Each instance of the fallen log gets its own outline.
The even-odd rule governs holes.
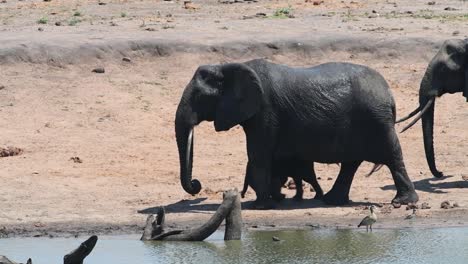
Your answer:
[[[98,238],[98,237],[93,235],[87,240],[82,243],[79,247],[68,254],[64,256],[64,264],[83,264],[83,260],[89,255],[94,248],[97,242]],[[4,256],[0,256],[0,264],[20,264],[22,263],[17,263],[10,260],[6,257]],[[27,260],[26,264],[32,264],[32,262],[31,258]]]
[[[163,207],[159,208],[157,214],[148,216],[143,234],[141,240],[181,241],[202,241],[207,238],[216,231],[225,218],[226,220],[225,240],[241,240],[242,224],[240,198],[238,189],[225,191],[223,194],[223,201],[214,214],[206,223],[199,227],[186,230],[174,230],[165,232],[164,228],[165,220],[165,211]]]
[[[0,264],[20,264],[22,263],[18,263],[10,260],[6,257],[4,256],[0,256]],[[28,259],[26,263],[27,264],[32,264],[32,260],[30,259]]]
[[[82,264],[84,259],[89,255],[94,248],[97,242],[98,238],[98,237],[94,235],[89,238],[89,239],[85,241],[76,249],[68,254],[64,256],[64,264]]]

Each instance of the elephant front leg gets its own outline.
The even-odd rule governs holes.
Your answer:
[[[250,178],[252,181],[252,186],[256,193],[257,198],[254,205],[254,209],[270,209],[274,208],[274,203],[270,197],[271,191],[271,169],[267,163],[263,163],[251,161],[249,161],[249,167],[250,165],[249,172],[252,173]]]
[[[332,188],[328,193],[324,195],[323,200],[326,204],[335,205],[341,205],[349,203],[349,193],[354,176],[354,175],[362,161],[356,161],[354,162],[345,162],[341,164],[341,168],[336,180]]]

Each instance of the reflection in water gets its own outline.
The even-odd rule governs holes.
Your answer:
[[[465,249],[468,245],[468,228],[443,228],[433,229],[376,230],[372,233],[353,230],[324,230],[300,231],[259,231],[246,233],[242,241],[223,241],[223,233],[216,233],[206,242],[142,242],[138,240],[139,236],[101,237],[95,249],[86,260],[86,264],[101,263],[111,263],[115,264],[124,263],[148,264],[159,263],[371,263],[445,263],[450,259],[451,264],[458,263],[467,263],[468,253]],[[78,245],[82,239],[19,238],[15,239],[0,239],[0,255],[4,254],[20,262],[32,256],[35,264],[44,264],[61,263],[63,255]],[[272,236],[278,236],[282,241],[278,242],[272,241]]]

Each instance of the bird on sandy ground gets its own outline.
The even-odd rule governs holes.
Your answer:
[[[405,219],[405,220],[409,220],[417,218],[416,217],[416,208],[413,208],[413,210],[412,214],[406,216]]]
[[[366,231],[369,232],[369,226],[372,233],[372,226],[377,220],[377,216],[374,211],[375,210],[375,206],[373,205],[371,205],[369,209],[370,209],[370,215],[366,216],[360,223],[358,226],[358,228],[361,226],[366,226]]]

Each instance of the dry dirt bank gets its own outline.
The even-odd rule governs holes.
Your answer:
[[[0,158],[0,235],[60,235],[80,233],[134,232],[139,230],[152,209],[162,205],[168,208],[167,220],[170,225],[183,227],[206,220],[221,201],[220,190],[242,186],[246,160],[244,135],[238,127],[223,133],[216,133],[210,123],[203,123],[196,131],[194,176],[202,182],[204,190],[194,198],[184,193],[178,181],[178,160],[173,123],[175,110],[182,91],[198,65],[264,57],[271,61],[295,66],[314,65],[329,61],[346,61],[368,65],[382,73],[389,82],[395,97],[399,117],[416,107],[419,82],[430,59],[435,53],[442,40],[453,37],[454,32],[468,32],[465,17],[468,7],[462,1],[449,1],[431,6],[425,1],[381,3],[376,1],[329,1],[317,6],[299,1],[261,1],[253,3],[222,4],[215,1],[196,1],[197,9],[184,9],[182,2],[148,1],[109,1],[102,7],[95,1],[9,1],[0,5],[0,96],[1,145],[19,147],[25,151],[19,156]],[[439,99],[436,109],[435,143],[438,166],[449,176],[439,181],[431,177],[425,161],[419,125],[400,136],[407,168],[420,196],[420,203],[427,202],[433,208],[417,212],[422,216],[412,223],[402,220],[408,212],[403,208],[390,210],[388,203],[395,193],[389,171],[385,168],[368,178],[363,177],[372,167],[366,163],[357,172],[350,195],[353,202],[350,206],[330,207],[316,201],[307,200],[299,204],[288,200],[276,210],[263,211],[243,210],[246,226],[304,227],[312,225],[349,227],[355,225],[367,212],[363,207],[369,203],[383,203],[377,227],[464,225],[468,222],[468,183],[462,177],[467,175],[468,113],[463,96],[451,95]],[[337,165],[319,165],[316,172],[325,191],[330,190],[338,171]],[[290,6],[296,18],[276,18],[271,15],[279,8]],[[458,201],[460,208],[446,210],[438,208],[443,200]],[[269,18],[241,19],[245,15],[252,15],[265,12]],[[105,67],[105,74],[91,73],[94,67]],[[244,200],[247,204],[256,197],[250,191]],[[82,20],[73,26],[67,24],[74,16]],[[48,16],[47,24],[36,23],[42,16]],[[290,198],[294,191],[284,190]],[[131,62],[122,61],[123,56],[130,58]],[[60,20],[65,26],[54,26]],[[309,200],[314,194],[306,191]],[[447,12],[446,7],[458,9]]]

